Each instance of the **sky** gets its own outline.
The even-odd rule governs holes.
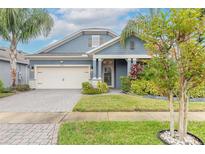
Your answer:
[[[39,50],[57,41],[62,39],[66,36],[70,34],[83,28],[96,27],[104,28],[108,28],[114,31],[115,33],[120,34],[123,28],[126,24],[128,20],[133,18],[140,14],[145,14],[150,10],[146,9],[92,9],[65,9],[62,8],[58,9],[47,9],[47,10],[52,17],[54,21],[54,25],[48,37],[39,36],[39,37],[33,40],[32,40],[26,44],[23,44],[19,43],[17,49],[23,51],[27,53],[35,53]],[[5,42],[0,37],[0,46],[3,47],[9,47],[9,42]]]

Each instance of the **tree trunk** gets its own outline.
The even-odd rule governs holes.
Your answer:
[[[179,115],[179,137],[180,141],[184,141],[185,135],[185,122],[186,124],[185,119],[186,119],[185,116],[186,116],[185,114],[186,108],[185,110],[186,102],[187,86],[186,79],[185,81],[184,77],[182,77],[180,83],[180,100]]]
[[[173,98],[173,94],[171,90],[169,93],[169,102],[170,116],[170,132],[172,137],[174,137],[174,127],[175,129],[174,122],[174,113]]]
[[[184,113],[185,111],[184,116],[184,129],[183,136],[186,137],[187,133],[188,119],[188,109],[189,101],[189,97],[190,96],[186,95],[185,105],[184,110],[185,108]]]
[[[16,85],[16,76],[17,72],[16,74],[17,63],[16,65],[17,61],[17,55],[16,46],[16,42],[14,41],[12,41],[10,47],[10,53],[9,51],[10,55],[9,53],[10,57],[10,61],[11,73],[12,84],[11,82],[12,87],[15,87]]]

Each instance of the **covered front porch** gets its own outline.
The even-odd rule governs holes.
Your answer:
[[[101,56],[99,57],[93,57],[92,80],[92,81],[94,84],[99,81],[102,81],[107,83],[109,87],[114,88],[120,88],[120,77],[123,76],[128,76],[131,68],[132,64],[135,64],[140,63],[143,58],[139,58],[132,56],[135,58],[131,58],[131,56],[109,56]]]

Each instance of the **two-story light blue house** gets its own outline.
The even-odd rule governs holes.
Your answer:
[[[144,42],[138,38],[134,37],[127,39],[125,48],[120,45],[120,38],[117,34],[112,31],[108,29],[100,28],[86,28],[88,29],[83,29],[68,36],[64,39],[55,43],[54,43],[43,49],[36,54],[26,56],[30,59],[31,70],[30,75],[30,84],[33,88],[40,89],[77,89],[81,88],[81,83],[86,81],[90,81],[93,83],[100,80],[105,82],[111,87],[116,88],[120,88],[120,77],[128,75],[132,64],[136,63],[143,59],[149,59],[150,57],[147,52],[144,48]]]

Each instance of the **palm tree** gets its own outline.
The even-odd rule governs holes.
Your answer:
[[[53,25],[53,20],[52,18],[45,9],[31,9],[25,8],[21,9],[15,8],[14,9],[10,8],[8,9],[0,9],[0,36],[5,40],[9,42],[10,42],[10,48],[9,48],[11,72],[12,82],[12,87],[16,87],[16,72],[17,52],[17,46],[19,42],[23,43],[27,43],[31,40],[37,38],[37,37],[42,35],[46,37],[49,33],[50,32]]]
[[[125,43],[126,39],[130,37],[131,36],[135,36],[140,37],[140,35],[144,26],[147,26],[148,28],[149,21],[159,14],[161,10],[160,8],[151,8],[149,9],[148,10],[147,14],[143,14],[139,12],[138,17],[137,15],[135,19],[133,19],[129,20],[127,24],[123,30],[121,34],[120,41],[123,46],[125,46]]]

